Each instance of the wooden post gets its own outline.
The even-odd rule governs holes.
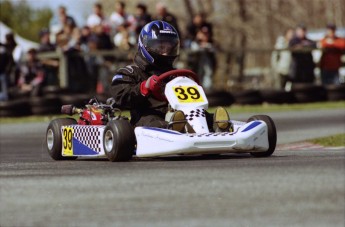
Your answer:
[[[68,63],[67,58],[63,52],[64,51],[58,51],[59,61],[59,83],[61,88],[67,88],[68,86]]]

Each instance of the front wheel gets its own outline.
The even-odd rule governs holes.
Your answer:
[[[133,128],[131,124],[126,120],[116,120],[114,121],[110,121],[107,125],[104,131],[103,140],[104,150],[106,155],[109,160],[113,162],[126,161],[130,160],[134,153],[136,140],[135,141],[135,136]]]
[[[268,137],[269,147],[267,151],[263,152],[254,152],[250,153],[252,156],[257,157],[267,157],[272,155],[275,150],[276,146],[277,137],[276,128],[274,122],[269,116],[265,115],[255,115],[251,117],[250,117],[247,122],[258,120],[264,121],[266,123],[268,131]]]
[[[64,126],[70,125],[77,124],[76,120],[71,118],[63,118],[59,119],[56,119],[50,122],[46,132],[46,140],[47,150],[50,156],[55,160],[73,160],[77,158],[78,157],[66,157],[62,156],[62,136],[61,127]]]

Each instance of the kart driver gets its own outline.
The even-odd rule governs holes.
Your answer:
[[[168,110],[168,102],[159,100],[155,95],[160,88],[156,80],[161,74],[174,69],[172,64],[179,54],[180,42],[179,36],[175,28],[166,22],[162,21],[152,21],[144,26],[139,36],[138,45],[138,50],[134,58],[134,64],[118,69],[112,80],[111,93],[115,100],[115,104],[123,108],[130,110],[131,118],[130,122],[134,126],[143,126],[163,128],[169,128],[177,131],[184,132],[186,123],[184,112],[180,111],[175,111],[172,115],[169,121],[165,121],[165,116]],[[231,127],[230,119],[227,112],[223,107],[218,107],[214,115],[210,114],[206,114],[208,124],[211,131],[229,131]]]

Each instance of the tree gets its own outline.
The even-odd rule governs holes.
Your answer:
[[[13,31],[17,33],[21,36],[25,38],[37,42],[39,39],[39,35],[38,37],[39,31],[43,28],[49,28],[49,22],[53,14],[51,10],[47,8],[39,9],[33,9],[28,5],[26,1],[21,1],[18,3],[14,3],[10,1],[6,0],[0,2],[0,20],[8,26],[13,29]]]

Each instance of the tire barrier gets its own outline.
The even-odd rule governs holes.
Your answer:
[[[329,85],[325,87],[327,92],[327,99],[330,101],[338,101],[345,100],[345,86],[344,84],[342,85]]]
[[[275,104],[289,104],[294,103],[297,101],[293,92],[288,92],[281,90],[275,90],[269,89],[267,90],[261,90],[260,93],[262,98],[264,102]]]
[[[211,92],[206,92],[206,96],[208,100],[209,104],[210,107],[223,106],[228,106],[232,105],[235,101],[235,100],[232,94],[228,92],[224,91],[215,91]]]
[[[316,102],[325,101],[327,100],[327,93],[326,89],[322,86],[310,84],[300,83],[296,83],[292,85],[292,92],[293,92],[297,102],[300,103]]]
[[[263,99],[261,95],[260,91],[256,90],[248,90],[246,91],[238,92],[233,94],[235,101],[236,104],[245,105],[250,105],[261,104],[263,103]]]
[[[249,105],[266,103],[279,104],[304,103],[312,102],[333,101],[340,101],[345,100],[345,84],[323,86],[297,83],[292,85],[291,93],[281,90],[268,89],[258,90],[250,90],[238,92],[216,91],[206,92],[210,107],[223,106],[229,106],[235,103],[241,105]],[[38,115],[61,114],[61,105],[65,105],[72,104],[78,107],[84,106],[91,98],[96,97],[99,102],[105,103],[108,97],[104,95],[98,95],[94,96],[89,94],[66,94],[64,90],[54,86],[44,87],[42,91],[43,97],[20,98],[8,101],[0,101],[0,117],[16,117],[32,115]]]
[[[17,117],[26,116],[31,114],[31,110],[29,102],[25,99],[17,99],[19,100],[1,101],[0,104],[0,117]]]
[[[44,97],[34,97],[30,98],[29,103],[31,107],[31,113],[34,115],[47,115],[60,113],[61,106],[61,102],[59,96],[55,95],[48,95]]]

